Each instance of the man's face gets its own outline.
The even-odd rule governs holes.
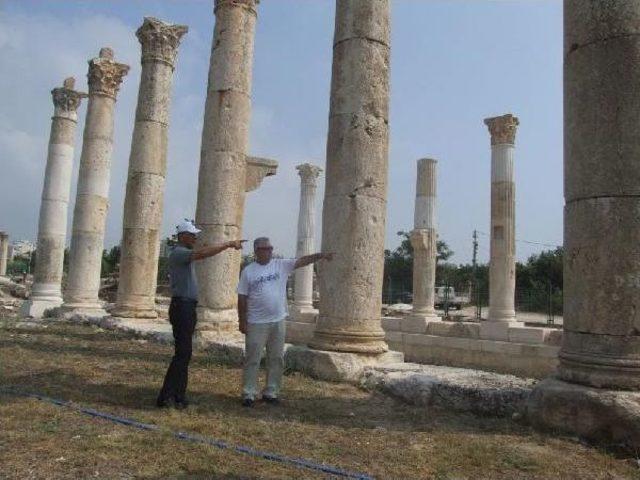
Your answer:
[[[273,247],[269,241],[260,241],[255,245],[254,250],[255,257],[257,262],[261,264],[266,264],[271,260],[273,251]]]
[[[195,244],[197,239],[197,235],[192,233],[186,232],[181,232],[183,233],[178,234],[178,241],[183,245],[192,248]]]

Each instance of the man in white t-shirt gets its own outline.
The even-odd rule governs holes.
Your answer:
[[[284,365],[285,319],[288,313],[286,293],[287,278],[294,270],[308,265],[322,259],[332,260],[333,254],[318,253],[295,259],[272,259],[273,248],[268,237],[259,237],[254,242],[255,261],[243,268],[237,290],[240,330],[245,336],[245,361],[243,373],[242,405],[249,407],[253,406],[257,393],[257,379],[262,353],[266,345],[267,359],[267,384],[262,394],[262,399],[268,403],[278,403],[278,398]]]

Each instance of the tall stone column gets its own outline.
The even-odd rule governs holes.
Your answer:
[[[508,328],[516,324],[515,305],[515,198],[514,161],[516,129],[519,124],[518,118],[510,114],[497,117],[487,118],[484,122],[488,127],[491,137],[491,208],[489,281],[490,285],[489,300],[489,320],[481,323],[481,337],[499,340],[508,340]]]
[[[564,162],[565,182],[564,239],[564,312],[563,341],[560,353],[559,379],[551,378],[540,383],[531,395],[528,408],[534,422],[542,426],[569,431],[592,440],[614,444],[624,443],[634,450],[640,448],[640,263],[640,137],[640,89],[640,2],[636,0],[609,2],[594,0],[565,0],[564,5]]]
[[[321,350],[377,354],[388,350],[381,325],[382,282],[383,278],[388,158],[389,117],[390,0],[337,0],[336,11],[327,155],[326,182],[323,212],[322,251],[336,253],[333,261],[319,263],[320,314],[310,347]]]
[[[413,310],[410,316],[403,317],[402,330],[411,333],[424,333],[429,322],[440,321],[440,317],[436,314],[434,306],[437,251],[436,208],[436,174],[437,160],[425,158],[418,160],[416,195],[414,217],[414,229],[411,233],[410,239],[413,250]]]
[[[0,277],[3,277],[7,275],[8,251],[9,243],[9,239],[8,235],[4,232],[0,232]]]
[[[74,90],[75,82],[74,78],[66,78],[62,88],[56,88],[52,90],[54,109],[51,128],[40,210],[34,282],[29,300],[23,304],[22,314],[40,319],[46,309],[57,307],[62,304],[62,284],[64,253],[66,240],[68,207],[71,185],[76,127],[77,123],[77,110],[86,94]]]
[[[102,48],[98,58],[90,59],[88,77],[89,95],[74,212],[70,253],[68,281],[64,294],[64,307],[67,312],[82,313],[93,315],[105,315],[101,302],[98,298],[106,216],[108,208],[108,197],[113,139],[113,114],[117,93],[123,78],[128,72],[129,66],[115,62],[111,48]]]
[[[156,318],[155,299],[159,251],[167,157],[167,138],[173,76],[178,49],[182,36],[189,30],[186,26],[168,24],[148,16],[136,33],[142,49],[142,67],[135,124],[133,133],[124,210],[119,282],[116,304],[111,313],[115,316],[133,318]]]
[[[307,163],[296,167],[301,178],[301,186],[298,221],[296,258],[315,253],[315,198],[317,187],[317,180],[323,169]],[[295,291],[292,312],[294,316],[306,313],[318,313],[313,307],[313,265],[295,270]]]
[[[215,13],[216,19],[212,46],[202,139],[196,218],[196,222],[203,232],[199,235],[200,244],[216,244],[240,237],[244,207],[248,147],[251,110],[251,89],[255,30],[258,0],[215,0]],[[198,329],[216,332],[237,332],[237,300],[236,287],[239,276],[241,252],[230,249],[214,257],[198,262],[196,268],[199,284]]]

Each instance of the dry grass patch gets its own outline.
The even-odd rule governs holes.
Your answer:
[[[366,392],[349,385],[315,381],[296,373],[285,378],[284,403],[277,407],[260,404],[253,410],[239,406],[240,368],[221,363],[219,359],[197,352],[192,362],[189,392],[194,405],[187,412],[154,409],[153,403],[172,352],[170,347],[158,345],[92,327],[53,323],[33,330],[17,329],[11,320],[0,326],[0,383],[82,404],[104,411],[159,425],[167,430],[191,432],[276,453],[326,463],[379,478],[492,479],[524,479],[571,478],[592,479],[640,478],[634,461],[619,458],[570,440],[543,435],[507,420],[483,418],[441,410],[412,407],[377,393]],[[0,395],[0,475],[9,478],[247,478],[326,478],[321,474],[210,447],[175,440],[167,434],[139,431],[84,416],[77,412],[30,399]]]

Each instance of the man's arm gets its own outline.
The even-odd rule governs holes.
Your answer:
[[[239,329],[241,333],[246,334],[247,328],[247,299],[248,299],[247,295],[238,294],[238,309],[239,325]]]
[[[210,246],[206,246],[193,251],[191,255],[191,260],[194,261],[203,259],[214,256],[227,249],[232,248],[238,250],[242,249],[242,243],[246,242],[246,240],[233,240],[221,244]]]
[[[304,256],[297,259],[294,265],[294,269],[301,268],[316,262],[323,259],[330,261],[333,259],[334,253],[316,253],[310,255]]]

